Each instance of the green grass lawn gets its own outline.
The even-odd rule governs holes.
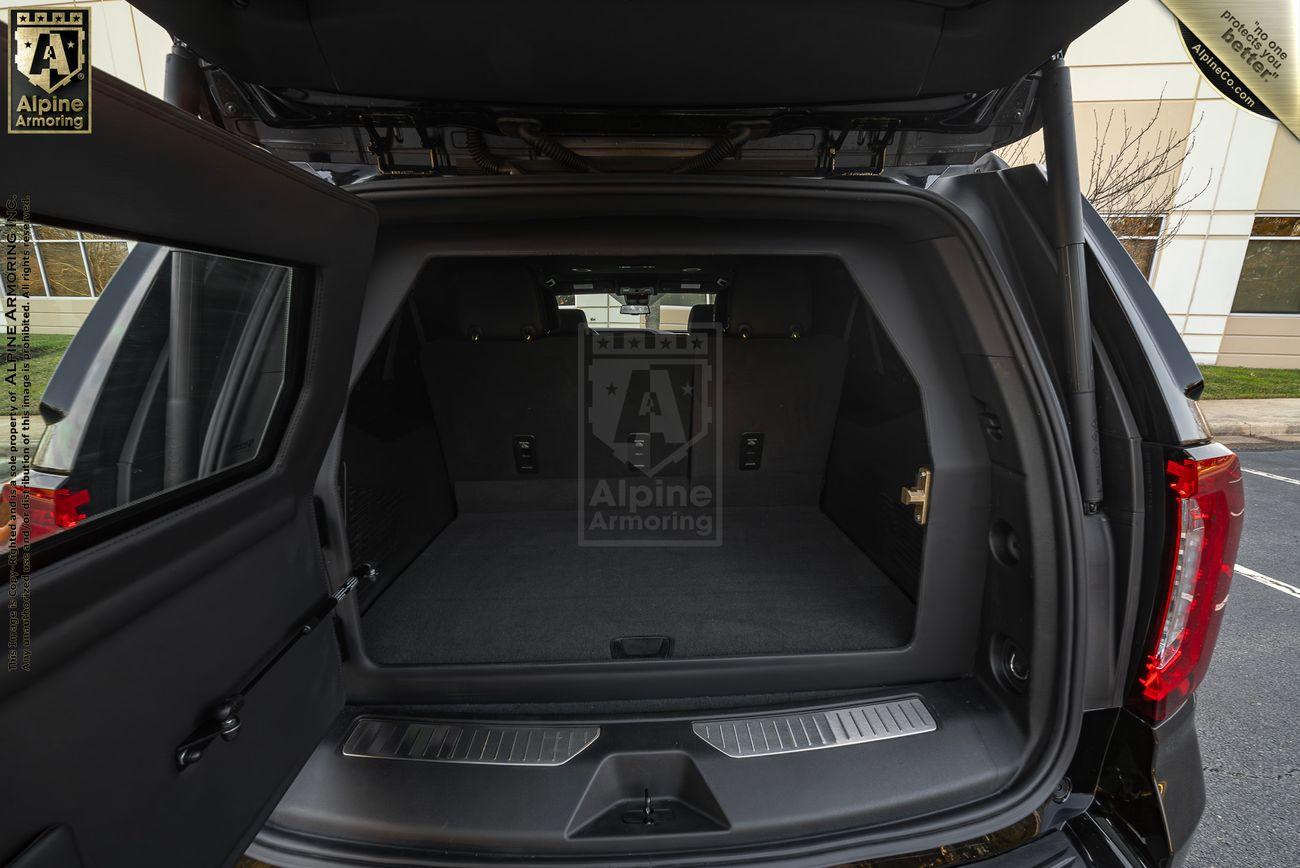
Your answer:
[[[37,443],[44,428],[39,415],[39,403],[47,385],[72,338],[68,335],[30,335],[31,391],[30,398],[31,432]],[[11,478],[21,472],[25,463],[20,451],[6,447],[0,455],[0,474]],[[5,397],[0,402],[0,415],[21,413],[21,406],[12,406]],[[11,421],[5,421],[5,428],[12,433]],[[4,366],[8,375],[9,370],[7,362]]]
[[[32,396],[33,413],[64,352],[72,339],[72,335],[30,335],[31,354]]]
[[[1200,399],[1265,398],[1300,398],[1300,369],[1285,369],[1207,366],[1202,366],[1201,370],[1205,380],[1205,387]]]

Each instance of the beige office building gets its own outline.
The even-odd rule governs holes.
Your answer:
[[[1100,151],[1095,143],[1109,118],[1112,154],[1124,115],[1131,129],[1140,129],[1160,107],[1147,147],[1158,148],[1153,136],[1191,136],[1179,178],[1184,194],[1177,210],[1148,230],[1148,240],[1131,246],[1140,265],[1148,266],[1151,284],[1197,360],[1202,363],[1300,368],[1300,142],[1280,124],[1231,105],[1193,66],[1172,15],[1156,0],[1132,0],[1075,42],[1066,56],[1071,67],[1083,173],[1088,173],[1088,160]]]
[[[1176,172],[1182,196],[1176,198],[1177,209],[1169,214],[1113,221],[1194,355],[1200,363],[1300,368],[1300,142],[1275,122],[1234,107],[1201,77],[1189,58],[1172,16],[1157,0],[1132,0],[1072,45],[1067,58],[1072,67],[1081,160],[1086,183],[1091,159],[1115,153],[1127,131],[1141,130],[1154,119],[1140,146],[1149,149],[1188,137],[1171,157],[1182,161]],[[154,94],[161,96],[165,56],[171,43],[165,32],[123,0],[100,0],[70,4],[63,0],[59,5],[87,6],[92,12],[92,58],[95,65]],[[94,272],[99,239],[79,235],[39,242],[57,261],[67,263],[66,280],[48,281],[35,324],[49,331],[71,331],[87,310],[103,279]],[[0,7],[40,5],[31,1],[0,0]],[[1032,144],[1020,151],[1023,158],[1034,159]],[[85,265],[84,279],[75,273],[78,261]]]

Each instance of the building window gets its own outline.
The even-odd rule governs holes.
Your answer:
[[[30,244],[37,270],[32,273],[29,291],[31,296],[77,297],[97,297],[120,266],[131,246],[130,242],[94,233],[44,225],[33,225],[31,237],[19,238],[19,244]]]
[[[1293,314],[1300,313],[1300,215],[1260,215],[1255,217],[1232,307],[1233,313],[1270,313]]]
[[[1141,272],[1149,280],[1151,276],[1155,255],[1163,226],[1163,216],[1115,215],[1106,218],[1108,224]]]

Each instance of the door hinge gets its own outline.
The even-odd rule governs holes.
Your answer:
[[[355,591],[362,579],[373,580],[377,575],[377,570],[372,564],[362,564],[351,572],[343,584],[316,604],[294,630],[280,641],[259,663],[239,689],[214,704],[206,722],[193,731],[175,750],[175,757],[178,768],[184,769],[196,763],[204,756],[207,749],[218,739],[229,742],[237,737],[243,725],[239,715],[247,695],[273,666],[303,637],[310,634],[325,620],[332,615],[347,595]]]
[[[914,519],[918,525],[924,526],[928,520],[930,496],[933,474],[930,468],[922,467],[917,469],[916,483],[914,487],[903,486],[901,493],[900,502],[905,506],[909,506],[913,508]]]

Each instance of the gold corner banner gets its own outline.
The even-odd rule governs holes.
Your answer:
[[[1162,0],[1179,21],[1181,34],[1191,58],[1205,78],[1228,99],[1238,106],[1266,117],[1275,118],[1294,135],[1300,136],[1300,24],[1300,0]]]

